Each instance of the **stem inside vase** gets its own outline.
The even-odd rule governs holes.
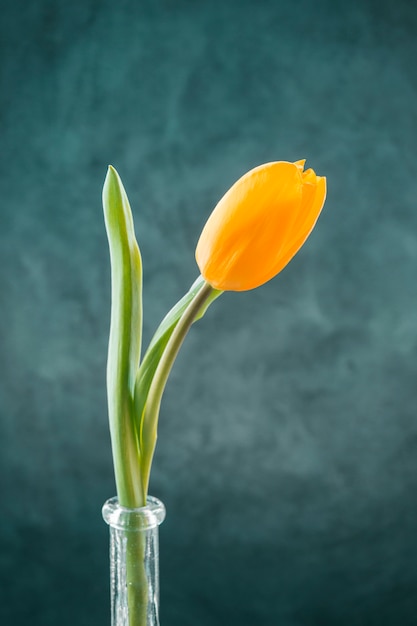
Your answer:
[[[158,529],[165,517],[165,506],[157,499],[149,496],[147,507],[128,509],[119,505],[117,498],[110,499],[103,505],[103,519],[109,524],[110,532],[111,622],[111,626],[159,626],[159,560]]]

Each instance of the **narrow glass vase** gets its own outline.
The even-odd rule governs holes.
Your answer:
[[[162,502],[155,498],[149,496],[145,507],[130,509],[120,506],[116,497],[105,502],[102,511],[103,517],[110,529],[110,573],[111,595],[111,626],[159,626],[159,548],[158,544],[159,526],[165,518],[165,508]]]

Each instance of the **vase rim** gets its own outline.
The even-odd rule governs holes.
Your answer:
[[[103,520],[110,526],[119,530],[140,531],[145,531],[157,527],[164,521],[166,513],[164,504],[157,498],[152,496],[147,496],[147,506],[130,509],[119,504],[117,497],[111,498],[104,503],[102,510]]]

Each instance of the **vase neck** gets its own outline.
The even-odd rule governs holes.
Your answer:
[[[159,526],[165,518],[165,507],[158,499],[149,497],[147,507],[128,509],[119,505],[116,498],[108,500],[103,507],[103,518],[109,524],[110,534],[111,615],[111,626],[159,626],[159,549],[158,542]]]

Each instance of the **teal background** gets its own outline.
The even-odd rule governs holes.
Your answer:
[[[144,262],[145,342],[165,313],[197,277],[193,250],[204,222],[219,198],[240,175],[262,161],[306,159],[317,172],[328,177],[328,201],[309,242],[278,278],[253,292],[223,295],[190,334],[172,374],[163,403],[150,493],[164,500],[169,514],[161,529],[161,626],[400,626],[415,626],[417,613],[417,209],[417,8],[408,0],[227,1],[109,0],[1,2],[0,165],[0,412],[1,470],[0,623],[6,626],[97,626],[109,623],[107,529],[100,515],[101,504],[114,493],[105,397],[105,368],[110,307],[109,260],[101,207],[101,190],[108,162],[118,168],[130,197]]]

